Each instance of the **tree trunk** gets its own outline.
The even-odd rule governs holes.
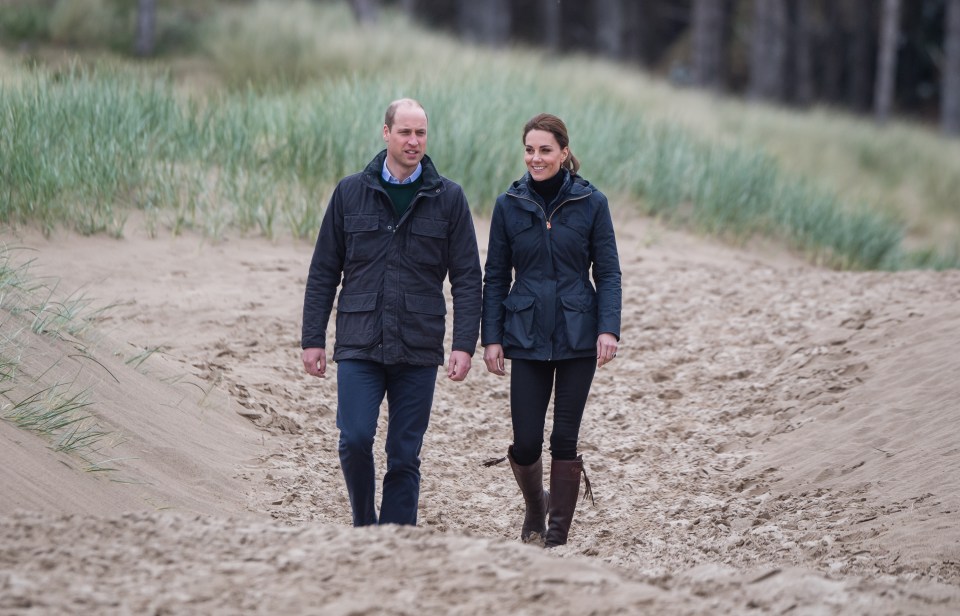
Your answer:
[[[877,64],[877,75],[874,94],[874,108],[875,120],[882,125],[887,121],[891,110],[895,83],[896,61],[896,55],[898,43],[900,7],[900,0],[884,0],[883,4],[882,25]]]
[[[945,51],[941,101],[941,129],[944,134],[952,136],[960,135],[960,0],[948,0],[945,29],[944,47]]]
[[[376,23],[378,16],[379,0],[350,0],[350,5],[356,19],[360,24],[365,25]]]
[[[456,2],[449,0],[401,0],[401,6],[404,11],[410,11],[410,17],[430,28],[457,32],[460,27],[460,17],[463,6],[469,3],[460,1]]]
[[[813,51],[811,41],[813,37],[813,22],[811,14],[812,8],[808,0],[795,0],[793,7],[794,20],[793,29],[793,52],[795,76],[795,102],[802,107],[807,107],[813,103],[815,95],[813,64]]]
[[[855,0],[848,5],[849,12],[845,22],[851,25],[852,46],[849,51],[849,57],[847,65],[848,103],[852,108],[858,111],[866,111],[870,109],[872,88],[871,77],[874,73],[873,60],[875,56],[872,52],[874,42],[872,34],[875,24],[872,0]]]
[[[458,29],[460,36],[470,41],[476,42],[481,38],[479,22],[481,17],[478,3],[470,0],[460,0],[457,4],[458,8]]]
[[[135,42],[135,52],[138,56],[145,57],[150,56],[154,53],[155,41],[156,5],[156,0],[138,0],[137,21],[137,28]]]
[[[459,0],[459,11],[460,31],[467,39],[491,46],[505,43],[509,38],[511,25],[509,0],[491,0],[481,3],[474,0]]]
[[[785,0],[754,0],[754,5],[750,50],[750,76],[749,97],[755,100],[781,101],[784,99],[785,45],[787,30],[787,14]]]
[[[597,25],[596,32],[596,48],[601,55],[614,59],[620,59],[623,55],[623,38],[622,34],[623,14],[622,0],[595,0],[595,8],[596,12],[595,21]]]
[[[767,69],[767,30],[769,7],[765,0],[753,0],[753,8],[750,27],[750,73],[748,91],[748,97],[755,100],[762,99],[764,95],[764,88],[766,77],[764,73]]]
[[[543,44],[549,51],[558,51],[560,48],[561,32],[561,9],[560,0],[540,0],[540,15],[543,25]]]
[[[844,13],[841,4],[831,1],[825,5],[823,19],[818,23],[821,45],[817,52],[817,65],[821,70],[820,90],[822,99],[837,105],[844,101],[844,89],[843,78],[845,65],[846,43]]]
[[[726,4],[717,0],[695,0],[693,5],[692,28],[692,66],[693,80],[696,85],[717,91],[721,90],[724,82],[724,70],[726,19],[725,10]]]
[[[623,20],[622,33],[623,48],[622,53],[622,58],[635,64],[643,64],[641,49],[643,39],[640,34],[638,26],[642,13],[642,8],[643,0],[633,0],[624,3],[622,9]]]
[[[561,47],[564,52],[581,52],[592,53],[596,51],[596,11],[594,2],[575,1],[565,0],[559,3],[561,26]]]

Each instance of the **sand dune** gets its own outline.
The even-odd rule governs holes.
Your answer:
[[[424,450],[419,528],[352,529],[336,453],[335,379],[315,380],[303,375],[299,360],[300,311],[310,244],[234,237],[217,243],[194,236],[149,239],[130,226],[126,240],[2,233],[5,244],[29,247],[33,274],[58,281],[57,294],[83,294],[97,306],[113,305],[89,333],[56,339],[23,332],[25,316],[4,316],[0,332],[29,341],[21,369],[47,384],[70,382],[90,393],[89,412],[109,436],[85,456],[51,451],[48,440],[0,420],[0,613],[525,614],[952,614],[960,612],[960,410],[960,272],[842,273],[816,268],[766,246],[737,249],[663,229],[648,220],[618,220],[625,297],[623,338],[618,360],[597,373],[580,441],[597,502],[580,504],[568,545],[545,552],[516,542],[523,506],[508,466],[484,467],[482,461],[503,455],[510,438],[506,380],[487,374],[478,355],[468,381],[456,385],[439,375],[436,403]],[[485,246],[485,222],[477,227]]]

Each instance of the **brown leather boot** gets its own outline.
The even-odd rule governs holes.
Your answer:
[[[524,466],[517,464],[513,457],[512,445],[508,449],[508,459],[523,496],[526,508],[521,533],[521,540],[525,543],[538,543],[542,545],[546,535],[546,525],[545,520],[549,504],[549,493],[543,489],[543,480],[542,457],[532,464]]]
[[[575,460],[551,460],[550,480],[549,525],[546,536],[545,547],[553,547],[566,544],[569,530],[572,522],[578,499],[580,484],[580,477],[583,472],[583,461],[581,455]]]

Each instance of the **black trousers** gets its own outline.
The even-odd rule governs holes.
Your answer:
[[[557,361],[511,360],[511,414],[514,434],[513,457],[519,465],[530,465],[541,457],[546,417],[551,394],[554,395],[553,425],[550,436],[550,450],[552,459],[565,460],[576,460],[579,432],[586,402],[596,369],[596,359],[591,357]]]

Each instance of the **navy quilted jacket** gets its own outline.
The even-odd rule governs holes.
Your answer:
[[[622,300],[621,273],[613,225],[606,197],[586,180],[563,169],[566,178],[551,208],[529,186],[528,173],[497,198],[492,218],[484,276],[481,345],[502,344],[505,356],[512,359],[561,360],[595,355],[598,334],[608,332],[619,338]]]

